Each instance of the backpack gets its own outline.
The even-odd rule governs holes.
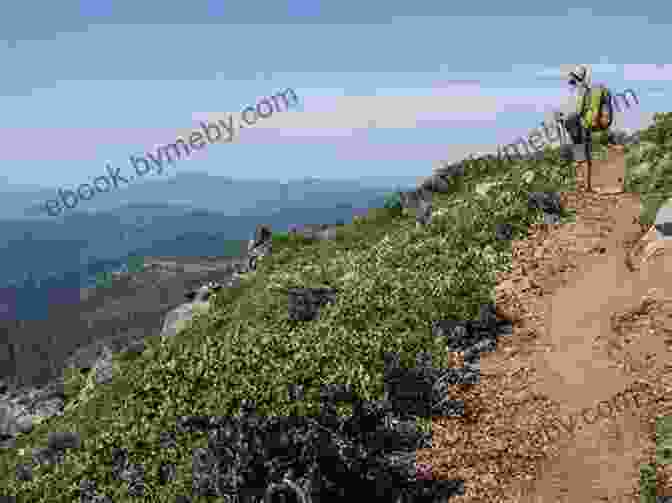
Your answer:
[[[613,112],[612,97],[610,91],[604,86],[600,85],[588,89],[582,101],[580,115],[584,123],[584,127],[589,128],[594,131],[603,131],[609,129],[613,122]],[[592,118],[587,116],[589,111],[592,112]],[[590,120],[590,124],[586,121]]]

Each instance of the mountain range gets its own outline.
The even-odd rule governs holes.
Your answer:
[[[269,224],[274,231],[285,231],[292,225],[347,222],[359,211],[382,206],[385,194],[398,188],[404,189],[415,185],[416,177],[373,177],[356,180],[324,180],[310,177],[286,182],[275,180],[241,180],[199,172],[177,174],[171,178],[134,184],[106,194],[97,194],[91,201],[80,201],[78,206],[56,217],[46,214],[45,200],[58,198],[58,189],[24,185],[18,186],[0,178],[0,319],[42,319],[48,316],[49,305],[79,302],[79,289],[90,285],[97,274],[120,269],[130,256],[239,256],[258,223]]]

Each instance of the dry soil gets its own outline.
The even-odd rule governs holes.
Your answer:
[[[604,161],[593,161],[593,192],[586,192],[584,166],[577,166],[579,190],[561,195],[564,206],[576,210],[576,222],[549,226],[539,225],[531,228],[526,239],[513,242],[512,272],[499,274],[495,297],[499,312],[515,321],[513,336],[500,338],[497,351],[481,356],[481,381],[478,385],[454,387],[454,398],[465,399],[466,415],[459,418],[434,418],[433,448],[418,452],[418,462],[431,463],[435,479],[464,478],[466,495],[455,498],[456,502],[612,503],[639,502],[639,466],[654,461],[655,416],[672,413],[672,254],[656,243],[659,253],[642,253],[641,237],[652,238],[638,222],[641,204],[637,195],[622,192],[625,167],[622,148],[613,147]],[[658,495],[672,494],[672,472],[659,469]]]

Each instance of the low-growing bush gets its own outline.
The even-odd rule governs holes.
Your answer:
[[[672,141],[672,112],[666,112],[662,113],[654,113],[653,118],[653,124],[641,133],[640,137],[642,141],[652,142],[660,146],[667,145]]]
[[[383,207],[388,210],[389,213],[394,216],[400,216],[402,213],[402,205],[400,196],[398,192],[386,194]]]
[[[272,238],[274,242],[283,243],[284,243],[288,242],[290,238],[290,234],[287,232],[276,232],[278,233],[273,233]]]
[[[656,471],[654,466],[647,464],[640,467],[640,503],[656,503],[657,499],[656,476]]]

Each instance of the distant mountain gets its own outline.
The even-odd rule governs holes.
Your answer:
[[[177,173],[171,178],[131,184],[110,193],[98,194],[89,201],[81,201],[74,210],[65,210],[68,215],[76,212],[91,213],[116,210],[127,206],[144,205],[166,205],[182,208],[189,207],[220,212],[227,215],[254,214],[264,214],[269,208],[286,199],[297,202],[307,194],[350,193],[362,190],[389,189],[398,186],[412,186],[415,182],[415,177],[371,177],[360,180],[325,180],[309,177],[284,183],[277,180],[255,180],[235,179],[224,176],[214,176],[201,172]],[[58,199],[58,188],[15,194],[11,202],[0,203],[0,213],[8,218],[32,218],[39,217],[55,219],[46,213],[45,200]],[[0,185],[0,194],[4,195],[4,190]]]
[[[46,312],[46,305],[55,301],[53,292],[66,291],[89,285],[98,273],[118,270],[129,256],[223,256],[241,253],[243,242],[251,237],[258,223],[270,224],[275,231],[286,231],[291,225],[350,222],[355,211],[382,206],[385,194],[403,184],[375,185],[369,179],[364,185],[356,180],[325,180],[310,178],[283,183],[271,180],[238,180],[199,173],[182,173],[171,179],[138,184],[83,202],[74,210],[57,217],[40,214],[30,218],[15,209],[0,214],[0,289],[4,288],[5,302],[0,297],[0,318],[10,318],[15,315],[43,317]],[[53,199],[57,191],[41,190],[4,194],[2,185],[0,189],[0,207],[40,197]]]

